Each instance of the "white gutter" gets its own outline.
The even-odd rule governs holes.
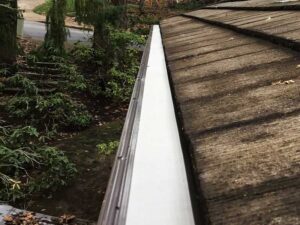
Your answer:
[[[126,222],[126,225],[194,225],[194,221],[189,190],[180,140],[169,83],[163,48],[159,26],[155,25],[153,29],[152,39],[148,64],[145,81],[144,91],[135,156]]]
[[[179,135],[168,77],[164,53],[159,26],[155,25],[152,30],[144,52],[139,72],[133,92],[114,165],[99,218],[98,225],[195,225],[184,160]]]

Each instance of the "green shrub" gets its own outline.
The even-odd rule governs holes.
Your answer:
[[[83,45],[80,43],[76,43],[75,42],[74,47],[71,51],[72,57],[73,59],[76,63],[84,66],[87,62],[93,63],[94,57],[94,53],[95,53],[93,48],[89,47],[90,46]]]
[[[44,170],[40,173],[38,178],[32,183],[32,187],[37,191],[46,190],[56,190],[62,186],[66,186],[71,179],[72,179],[76,172],[75,166],[70,162],[63,152],[53,147],[40,147],[37,152],[40,154],[41,159],[41,163],[43,166]]]
[[[17,74],[7,79],[6,82],[7,86],[14,87],[18,87],[22,89],[25,93],[26,94],[36,94],[38,93],[38,89],[36,86],[35,82],[21,75],[19,75]]]
[[[73,65],[68,64],[64,63],[60,63],[59,66],[59,68],[63,73],[66,79],[69,81],[65,87],[68,90],[72,92],[73,92],[80,91],[78,92],[86,91],[87,87],[86,81],[83,75],[80,74],[75,66]]]
[[[110,155],[116,152],[117,149],[119,145],[119,141],[110,141],[110,142],[98,144],[97,147],[98,150],[100,154],[105,155]]]
[[[43,127],[46,129],[50,130],[58,128],[59,129],[63,129],[67,128],[78,129],[87,127],[92,122],[92,116],[88,112],[85,107],[85,106],[73,100],[67,95],[61,93],[57,93],[52,95],[46,96],[42,96],[38,95],[34,96],[16,96],[9,100],[6,106],[8,113],[13,117],[23,119],[25,124],[32,124],[38,127]]]
[[[80,67],[84,70],[88,77],[88,90],[94,95],[100,94],[117,102],[128,101],[130,98],[133,87],[139,66],[139,61],[141,56],[141,52],[139,49],[145,42],[144,36],[137,35],[131,32],[122,30],[107,26],[106,31],[107,45],[103,46],[99,49],[93,49],[88,47],[77,45],[71,53],[71,56]],[[89,65],[88,69],[85,65]]]
[[[108,64],[108,68],[111,68],[112,65],[117,65],[121,68],[129,68],[132,64],[136,65],[139,61],[139,47],[144,45],[145,41],[144,37],[133,33],[128,31],[125,31],[108,26],[107,30],[108,32],[108,46],[104,49],[105,63]]]
[[[104,94],[105,96],[113,99],[117,101],[128,101],[131,95],[132,91],[135,81],[135,77],[137,73],[139,67],[135,67],[131,68],[131,71],[127,70],[126,72],[122,72],[117,69],[117,68],[113,67],[112,69],[108,71],[109,79],[105,87]]]
[[[109,28],[109,44],[108,48],[104,51],[106,56],[105,60],[106,61],[102,64],[107,65],[105,73],[108,76],[104,77],[106,85],[103,92],[104,96],[109,97],[116,101],[128,101],[130,98],[134,83],[138,72],[141,53],[139,50],[139,47],[144,44],[145,39],[141,36],[127,31],[118,30],[113,28]]]
[[[10,74],[10,72],[8,68],[1,68],[0,71],[0,77],[5,77]]]
[[[31,54],[27,56],[27,62],[30,64],[35,65],[33,64],[39,61],[44,62],[51,62],[56,64],[58,70],[59,68],[64,77],[67,81],[66,85],[61,85],[60,88],[61,91],[80,92],[86,91],[87,87],[87,83],[84,76],[79,73],[79,71],[76,66],[70,63],[69,62],[65,56],[53,54],[44,54],[43,51],[34,51],[36,52],[31,52]],[[85,65],[89,66],[86,62],[89,62],[89,60],[85,59]]]
[[[55,148],[44,146],[40,141],[41,136],[36,129],[30,126],[19,128],[14,128],[0,126],[0,199],[4,201],[15,201],[24,198],[33,193],[46,190],[54,190],[65,185],[74,177],[76,170],[74,166],[61,151]]]
[[[71,57],[74,61],[86,74],[90,74],[96,71],[99,72],[99,69],[102,68],[104,62],[105,54],[103,49],[95,49],[89,46],[83,45],[79,43],[76,43],[70,54],[71,54]]]
[[[39,60],[36,54],[29,54],[27,55],[26,56],[26,60],[29,65],[35,65],[33,64],[39,61]]]
[[[26,55],[26,60],[29,65],[33,65],[34,66],[36,62],[41,62],[58,63],[67,63],[65,56],[67,56],[65,54],[61,54],[61,52],[56,48],[52,45],[47,45],[43,44],[36,49],[31,51],[30,54]]]

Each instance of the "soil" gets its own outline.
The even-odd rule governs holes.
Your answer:
[[[19,0],[18,3],[19,8],[23,10],[24,10],[23,13],[24,18],[27,20],[39,22],[41,21],[45,21],[46,19],[45,15],[40,15],[33,12],[33,9],[37,6],[42,4],[46,1],[44,0]]]

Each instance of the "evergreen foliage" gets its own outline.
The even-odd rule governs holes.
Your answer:
[[[46,21],[46,27],[47,31],[45,36],[44,49],[49,53],[58,55],[64,53],[64,43],[66,40],[68,33],[66,27],[65,29],[65,24],[66,8],[67,4],[65,0],[52,0],[52,5],[47,14]]]
[[[106,25],[119,26],[123,17],[125,10],[124,5],[114,5],[110,2],[106,0],[75,0],[76,19],[79,23],[83,23],[88,25],[92,25],[94,28],[94,48],[98,49],[106,45],[107,45],[107,34]]]

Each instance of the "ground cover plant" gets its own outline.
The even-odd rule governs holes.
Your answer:
[[[119,145],[119,141],[108,141],[110,142],[102,143],[97,145],[97,148],[100,154],[105,155],[110,155],[116,152],[117,149]]]
[[[88,127],[92,121],[92,117],[83,104],[73,99],[70,95],[60,92],[47,95],[42,95],[39,93],[39,89],[33,81],[21,75],[14,75],[6,80],[6,85],[9,86],[22,88],[23,92],[12,97],[6,103],[5,107],[11,118],[21,119],[23,124],[28,125],[32,125],[42,130],[70,129],[78,129]],[[84,89],[84,83],[80,83],[79,79],[77,87],[75,83],[70,82],[69,85],[75,87],[80,90]],[[67,70],[71,68],[67,67],[65,69],[67,74]],[[75,77],[74,79],[76,82],[78,78]]]
[[[45,145],[42,141],[44,139],[34,127],[30,126],[20,127],[14,128],[10,127],[0,126],[0,199],[3,201],[15,201],[26,197],[38,191],[54,190],[65,185],[74,177],[76,170],[74,166],[66,157],[63,152],[55,148]]]
[[[86,127],[90,124],[92,119],[91,115],[87,112],[85,106],[73,100],[67,95],[61,93],[57,93],[52,95],[46,96],[39,95],[31,96],[16,96],[10,99],[7,104],[6,108],[9,113],[11,117],[22,119],[24,124],[34,125],[40,128],[44,128],[47,130],[62,129],[67,128],[74,129],[78,129]]]

